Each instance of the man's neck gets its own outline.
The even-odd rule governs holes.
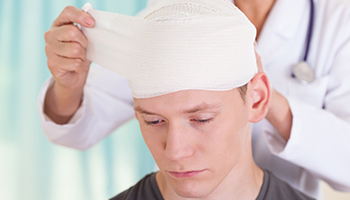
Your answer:
[[[201,199],[206,200],[215,200],[238,199],[247,200],[256,199],[259,193],[263,183],[263,179],[264,175],[263,171],[256,165],[253,159],[252,153],[251,142],[251,131],[249,127],[249,132],[246,133],[245,144],[246,144],[242,151],[242,154],[238,162],[225,178],[211,194]],[[162,174],[162,172],[158,172],[156,176],[157,183],[160,190],[162,194],[164,199],[179,200],[186,200],[189,198],[184,198],[177,195],[165,178]]]
[[[259,39],[258,38],[266,20],[268,15],[274,4],[276,0],[234,0],[234,4],[247,16],[249,20],[253,23],[257,30],[257,35],[256,39]]]

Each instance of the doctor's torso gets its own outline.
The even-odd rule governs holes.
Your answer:
[[[332,86],[337,84],[337,80],[329,75],[334,67],[336,57],[339,52],[342,45],[348,36],[345,29],[350,30],[350,28],[344,27],[344,23],[349,23],[349,17],[344,20],[340,19],[340,15],[344,16],[344,12],[349,13],[350,6],[342,7],[337,4],[344,3],[342,0],[315,0],[315,16],[313,32],[308,58],[308,62],[315,72],[316,80],[307,85],[303,85],[291,76],[293,66],[302,60],[305,52],[306,39],[306,35],[309,23],[310,9],[310,4],[309,0],[276,0],[275,4],[270,12],[259,37],[257,47],[266,71],[270,79],[271,84],[278,92],[287,97],[303,103],[309,104],[317,108],[327,108],[325,102],[327,94]],[[319,179],[312,175],[304,169],[271,153],[268,144],[265,132],[275,134],[277,142],[279,139],[275,129],[265,119],[257,124],[253,124],[253,134],[252,141],[254,159],[259,166],[272,172],[281,179],[289,183],[296,188],[311,196],[315,197],[319,197]],[[98,66],[95,66],[90,69],[90,73],[87,82],[87,86],[92,85],[96,88],[100,88],[114,94],[117,98],[124,99],[128,102],[132,102],[131,90],[126,86],[127,80],[104,69]],[[118,87],[112,87],[112,85],[118,85]],[[125,94],[131,94],[127,98]],[[345,109],[345,113],[350,112]],[[336,109],[333,105],[332,109]]]
[[[311,83],[304,85],[300,83],[297,79],[292,77],[292,67],[302,60],[305,52],[310,13],[310,2],[307,0],[277,0],[266,21],[258,41],[258,49],[266,71],[270,79],[271,84],[278,92],[287,97],[313,106],[317,108],[328,108],[325,101],[327,93],[337,81],[329,76],[336,58],[337,54],[340,50],[342,42],[337,40],[346,40],[344,27],[337,13],[345,12],[342,6],[337,5],[340,1],[333,1],[319,0],[314,1],[316,13],[315,11],[313,32],[307,61],[315,73],[316,79]],[[258,165],[263,168],[268,169],[281,179],[289,182],[291,185],[316,197],[318,196],[318,179],[302,168],[280,158],[272,154],[267,145],[265,132],[274,133],[278,137],[276,130],[265,120],[261,122],[253,125],[253,150],[254,158]],[[315,133],[315,140],[317,137],[317,133]]]

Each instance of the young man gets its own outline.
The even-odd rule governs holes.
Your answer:
[[[267,115],[270,99],[270,87],[267,75],[263,72],[258,72],[254,48],[255,28],[249,21],[236,7],[224,0],[164,0],[149,8],[142,17],[132,17],[97,11],[88,6],[83,9],[92,15],[96,21],[95,29],[82,29],[89,40],[87,50],[89,59],[129,79],[129,84],[133,92],[135,115],[139,122],[143,137],[160,170],[145,177],[138,184],[114,198],[119,200],[164,199],[170,200],[187,199],[311,199],[281,181],[267,171],[260,169],[253,160],[251,144],[251,123],[259,122]]]
[[[159,172],[148,175],[134,186],[112,199],[117,200],[136,200],[147,199],[158,200],[167,199],[171,200],[184,199],[212,199],[216,200],[239,199],[286,199],[297,200],[310,198],[278,179],[272,174],[259,168],[253,160],[251,149],[251,122],[257,122],[265,117],[270,99],[270,90],[267,76],[264,72],[260,72],[245,86],[227,91],[186,90],[151,98],[139,99],[134,99],[135,115],[139,122],[143,137],[159,168]]]

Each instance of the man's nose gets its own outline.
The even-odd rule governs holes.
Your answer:
[[[170,124],[168,128],[166,144],[165,145],[165,154],[170,160],[175,161],[179,161],[185,158],[186,158],[190,157],[193,153],[193,147],[194,145],[192,141],[191,143],[191,130],[183,124],[179,123],[180,124]]]

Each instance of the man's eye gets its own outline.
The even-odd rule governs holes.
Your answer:
[[[144,122],[148,125],[155,125],[160,123],[161,122],[163,121],[161,120],[157,120],[155,121],[146,121]]]
[[[212,121],[213,119],[214,118],[210,118],[206,119],[192,119],[190,120],[200,124],[208,123]]]

